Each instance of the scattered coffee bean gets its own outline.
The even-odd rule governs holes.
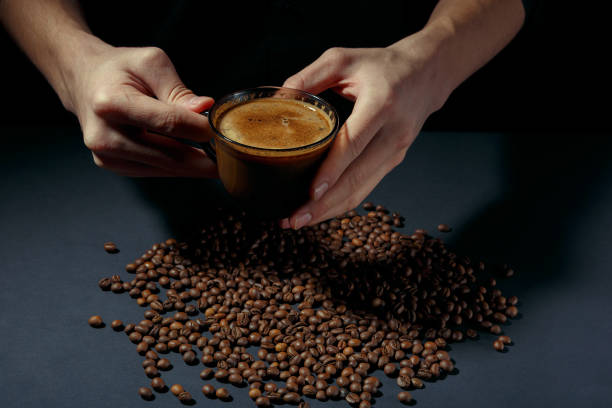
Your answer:
[[[99,280],[98,285],[102,290],[106,291],[110,290],[110,288],[113,282],[112,282],[110,278],[101,278],[103,279]]]
[[[199,374],[204,381],[213,378],[234,385],[249,384],[249,396],[257,406],[286,403],[307,407],[301,396],[325,401],[342,398],[355,407],[368,408],[381,385],[378,372],[394,377],[401,388],[423,388],[423,380],[436,380],[455,369],[447,348],[449,343],[477,337],[476,329],[501,334],[501,324],[518,315],[518,297],[504,297],[494,278],[481,279],[489,269],[485,264],[454,253],[440,240],[419,229],[408,235],[393,229],[403,225],[403,217],[380,206],[365,202],[366,215],[354,210],[333,219],[296,231],[279,229],[275,224],[221,211],[211,224],[204,226],[199,238],[188,243],[170,239],[155,245],[124,268],[134,278],[124,283],[118,274],[98,281],[99,288],[117,293],[128,292],[138,305],[146,307],[143,321],[126,325],[124,330],[139,352],[147,357],[142,363],[154,389],[164,384],[157,371],[171,368],[170,362],[156,353],[178,352],[187,364],[198,363],[197,350],[201,351],[201,361],[206,367]],[[205,396],[230,399],[228,390],[205,384],[201,389]],[[181,400],[189,404],[192,396],[176,383],[169,389]],[[506,276],[511,267],[491,268],[496,276]],[[451,228],[442,223],[437,230],[447,233]],[[411,397],[409,393],[400,392],[398,399]],[[246,347],[257,347],[257,353],[250,353]],[[504,347],[503,335],[497,341]]]
[[[108,242],[104,243],[104,248],[107,253],[109,253],[114,254],[119,252],[119,251],[115,243],[111,242]]]
[[[162,358],[157,361],[156,366],[159,369],[165,371],[169,370],[172,366],[171,361],[166,358]]]
[[[269,398],[265,396],[259,396],[255,401],[256,406],[259,407],[269,407],[271,406],[271,402]]]
[[[142,399],[149,401],[153,399],[154,399],[154,395],[151,389],[147,387],[141,387],[138,389],[138,393]]]
[[[207,397],[211,398],[215,396],[215,389],[213,385],[209,384],[206,384],[202,386],[202,393]]]
[[[157,391],[162,391],[166,388],[165,383],[161,377],[156,377],[152,379],[151,384],[152,388]]]
[[[503,342],[499,340],[495,340],[493,344],[493,345],[496,350],[501,352],[504,351],[505,347]]]
[[[399,401],[402,403],[406,404],[411,402],[412,400],[412,396],[409,392],[405,391],[401,391],[403,392],[399,392],[397,396]]]
[[[146,373],[147,377],[152,378],[159,376],[159,372],[157,368],[153,365],[152,365],[145,368],[145,375]]]
[[[185,352],[182,357],[184,362],[191,365],[198,361],[195,353],[193,351],[189,350],[190,351]]]
[[[113,320],[111,323],[111,328],[116,331],[121,331],[124,329],[123,322],[120,320]]]
[[[93,315],[95,316],[91,316],[88,320],[89,325],[94,328],[100,328],[104,327],[104,323],[101,317],[97,315]]]
[[[512,343],[512,341],[510,337],[506,335],[501,335],[503,336],[499,336],[497,340],[502,342],[504,344],[508,345]]]
[[[193,399],[190,393],[186,391],[184,391],[177,396],[180,402],[186,404],[190,403],[194,400]]]
[[[225,388],[218,388],[215,392],[216,397],[223,400],[228,399],[229,399],[230,395],[229,391]]]
[[[437,227],[438,231],[445,233],[451,232],[452,230],[452,229],[449,225],[445,224],[439,224]]]
[[[182,385],[178,384],[175,384],[170,387],[170,391],[176,396],[177,396],[183,392],[185,391]]]

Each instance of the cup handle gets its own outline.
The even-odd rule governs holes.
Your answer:
[[[199,143],[199,145],[209,158],[216,164],[217,164],[217,158],[216,151],[214,145],[210,142],[214,139],[211,139],[210,141]],[[205,111],[201,113],[202,115],[207,117],[207,119],[209,115],[209,111]]]

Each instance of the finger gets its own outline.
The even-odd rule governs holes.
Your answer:
[[[383,177],[402,161],[408,147],[389,148],[397,136],[396,132],[383,129],[364,151],[362,155],[350,165],[335,185],[320,200],[307,203],[290,217],[290,224],[292,228],[297,229],[305,225],[311,225],[334,216],[358,206],[361,201],[370,193]]]
[[[98,167],[115,172],[121,175],[131,177],[169,177],[173,176],[169,170],[158,168],[144,164],[121,159],[118,159],[92,152],[93,160]]]
[[[87,130],[84,137],[86,146],[93,152],[107,157],[141,163],[168,171],[185,170],[198,173],[204,177],[216,177],[216,167],[202,151],[167,137],[150,133],[138,128],[110,126],[105,125],[102,121],[98,121],[93,130]]]
[[[350,115],[336,137],[325,160],[322,164],[313,180],[310,195],[313,200],[317,200],[336,183],[346,169],[363,151],[383,125],[384,116],[379,113],[384,106],[384,100],[373,91],[364,91],[358,98]]]
[[[128,160],[114,158],[109,156],[98,154],[92,152],[94,162],[98,167],[113,171],[123,176],[130,177],[197,177],[197,178],[206,177],[198,170],[178,168],[176,169],[166,169],[152,166]]]
[[[194,112],[200,112],[211,107],[214,102],[212,98],[204,96],[197,96],[188,88],[183,83],[170,59],[162,49],[154,47],[141,48],[141,60],[142,68],[139,74],[145,82],[151,89],[154,95],[161,101],[170,104],[182,106]]]
[[[345,76],[344,74],[351,61],[351,50],[342,48],[331,48],[324,52],[319,58],[299,72],[287,79],[283,85],[285,87],[303,90],[315,94],[319,93],[338,84]]]
[[[204,116],[179,106],[165,103],[139,92],[135,89],[114,95],[99,95],[94,105],[94,112],[108,122],[123,125],[128,125],[149,130],[167,136],[197,141],[206,141],[213,137],[213,132],[210,128],[208,119]]]

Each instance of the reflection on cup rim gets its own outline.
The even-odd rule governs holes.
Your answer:
[[[301,90],[283,87],[271,86],[260,86],[262,87],[250,88],[234,92],[224,96],[215,102],[208,115],[209,123],[211,128],[215,133],[219,137],[225,142],[251,150],[265,152],[275,153],[292,152],[296,152],[304,150],[310,150],[321,145],[325,145],[337,133],[339,125],[339,117],[335,108],[328,102],[318,96]],[[306,145],[297,147],[277,149],[257,147],[243,144],[227,137],[220,132],[213,123],[213,119],[217,109],[226,103],[241,96],[245,96],[260,91],[265,91],[270,90],[280,91],[285,90],[295,94],[301,94],[318,102],[328,108],[334,123],[332,129],[328,135],[321,139],[313,143]],[[246,99],[240,102],[245,102],[250,99]],[[274,98],[274,94],[268,96]]]

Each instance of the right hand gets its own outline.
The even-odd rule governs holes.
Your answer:
[[[182,83],[170,59],[161,49],[152,47],[142,48],[117,48],[109,46],[85,60],[84,64],[73,68],[69,84],[67,98],[62,98],[64,105],[79,118],[85,145],[91,150],[94,162],[99,167],[111,170],[121,175],[133,177],[217,177],[216,166],[202,151],[174,139],[179,138],[201,142],[210,139],[211,132],[207,118],[198,113],[211,107],[214,102],[211,97],[197,96]]]

